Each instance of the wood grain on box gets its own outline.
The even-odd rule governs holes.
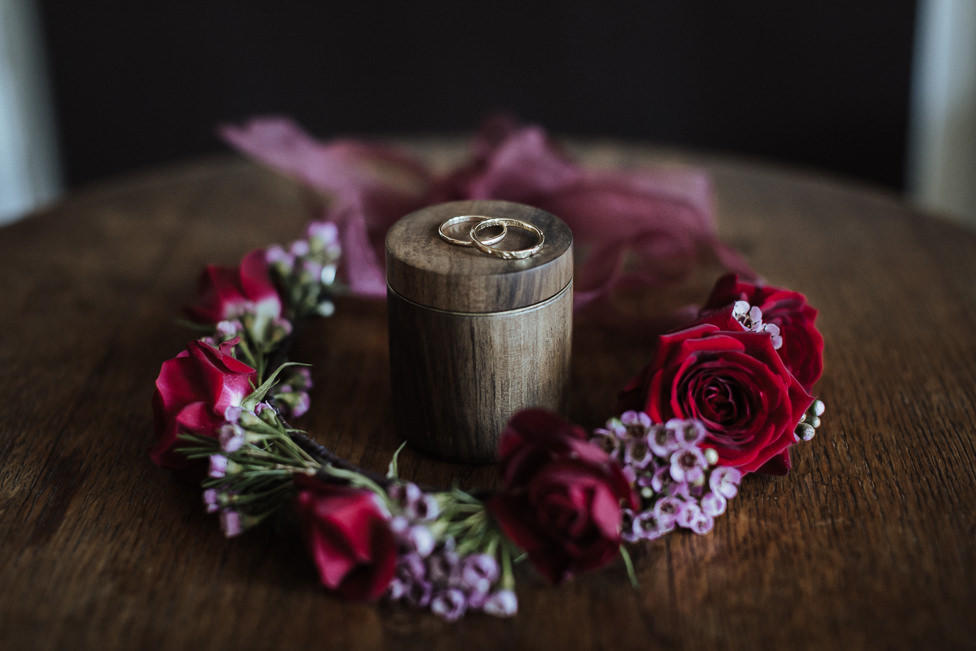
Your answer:
[[[393,413],[399,433],[417,447],[442,458],[478,462],[496,459],[499,435],[512,414],[525,407],[540,406],[564,413],[568,386],[572,324],[572,236],[567,226],[555,216],[528,206],[502,201],[465,201],[438,205],[407,215],[391,228],[387,236],[388,304]],[[523,260],[504,260],[475,249],[447,243],[437,235],[438,225],[461,214],[518,219],[538,226],[546,236],[540,253]],[[514,247],[524,247],[511,228],[499,248],[512,238]]]

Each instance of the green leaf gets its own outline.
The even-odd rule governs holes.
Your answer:
[[[257,404],[263,401],[270,389],[276,384],[278,376],[285,369],[292,366],[311,366],[308,364],[293,362],[286,362],[281,365],[258,387],[243,401],[242,408],[252,412]]]
[[[398,479],[398,456],[407,444],[405,440],[396,450],[388,467],[387,478],[392,479]]]

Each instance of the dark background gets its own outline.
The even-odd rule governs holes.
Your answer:
[[[513,3],[401,2],[189,1],[89,2],[41,0],[41,14],[54,90],[65,177],[70,187],[133,169],[199,154],[229,150],[214,134],[215,125],[265,114],[289,114],[318,137],[472,131],[488,113],[502,108],[561,135],[616,137],[758,156],[817,168],[903,189],[915,0],[827,1],[724,1],[588,2],[576,0]]]

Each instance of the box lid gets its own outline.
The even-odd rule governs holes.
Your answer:
[[[524,204],[494,200],[467,200],[434,205],[406,215],[389,229],[386,239],[387,282],[390,288],[405,299],[426,307],[453,312],[476,313],[498,312],[527,307],[550,298],[566,288],[573,276],[572,233],[566,224],[552,214]],[[476,248],[451,244],[438,236],[438,227],[450,218],[464,215],[517,219],[533,224],[543,232],[545,239],[540,251],[528,258],[508,260],[487,254]],[[536,236],[511,226],[505,238],[492,246],[502,249],[522,249],[531,245]],[[452,236],[466,240],[463,227]]]

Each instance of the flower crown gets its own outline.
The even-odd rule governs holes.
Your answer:
[[[311,222],[305,237],[287,246],[252,250],[236,268],[208,266],[202,276],[199,300],[186,311],[209,332],[162,365],[153,401],[157,442],[150,452],[153,461],[202,486],[206,511],[217,514],[225,536],[236,536],[270,518],[294,513],[322,585],[356,602],[384,598],[428,609],[450,621],[474,610],[505,617],[517,612],[514,565],[525,558],[555,585],[578,573],[604,566],[620,554],[633,580],[633,570],[624,543],[652,540],[681,529],[705,535],[736,494],[742,477],[748,473],[785,474],[790,468],[790,446],[813,437],[825,407],[809,393],[822,371],[823,340],[814,324],[817,314],[802,294],[724,275],[693,320],[658,337],[650,362],[621,391],[617,415],[589,434],[556,414],[531,408],[513,415],[500,440],[501,489],[485,492],[425,489],[399,477],[395,454],[384,477],[356,468],[289,424],[309,410],[309,367],[284,360],[296,324],[308,318],[333,315],[342,252],[340,228],[335,220]]]

